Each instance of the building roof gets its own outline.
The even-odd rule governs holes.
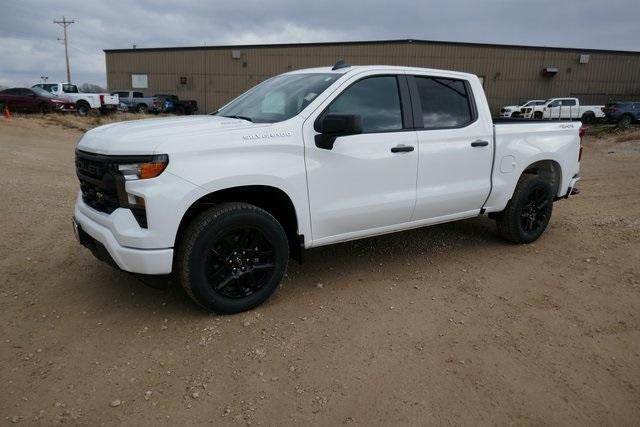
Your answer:
[[[295,43],[267,44],[227,45],[214,45],[171,47],[134,48],[118,49],[104,49],[105,53],[149,52],[168,51],[209,50],[234,49],[278,48],[289,47],[312,47],[335,46],[366,45],[379,44],[409,44],[442,45],[476,47],[509,48],[540,50],[569,51],[577,51],[585,53],[628,54],[640,54],[640,51],[616,50],[597,49],[566,47],[518,45],[444,41],[412,39],[393,39],[388,40],[349,41],[331,42]]]

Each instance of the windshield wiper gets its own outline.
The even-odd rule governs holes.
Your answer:
[[[223,115],[220,117],[234,118],[248,121],[253,123],[253,119],[249,117],[240,115]]]

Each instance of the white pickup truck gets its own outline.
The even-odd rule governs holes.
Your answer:
[[[585,123],[590,123],[594,122],[596,118],[600,118],[604,117],[604,113],[602,109],[605,105],[580,105],[578,98],[551,98],[538,105],[526,107],[522,109],[522,116],[526,118],[543,119],[566,119],[573,120],[578,119]]]
[[[537,239],[547,227],[555,200],[570,197],[578,180],[582,129],[579,122],[493,120],[479,79],[472,74],[428,69],[390,66],[349,66],[340,62],[334,66],[294,71],[265,80],[212,115],[130,121],[105,125],[86,132],[76,146],[76,171],[80,184],[72,223],[79,241],[99,258],[125,271],[156,275],[173,273],[190,296],[205,309],[223,313],[241,312],[262,303],[277,289],[291,257],[300,260],[304,249],[487,214],[497,222],[499,232],[510,242],[528,243]]]
[[[76,104],[76,109],[79,115],[85,116],[89,113],[91,109],[97,109],[101,112],[106,112],[115,111],[119,104],[118,97],[105,93],[84,93],[79,91],[76,85],[68,83],[43,83],[32,86],[41,88],[63,99],[70,100]]]
[[[546,100],[530,100],[520,105],[513,105],[505,106],[500,109],[499,117],[510,118],[514,118],[521,117],[521,110],[526,107],[538,105],[542,105]]]

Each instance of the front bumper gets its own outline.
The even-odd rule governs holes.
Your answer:
[[[76,206],[74,217],[74,224],[79,242],[93,253],[96,258],[122,270],[135,273],[157,275],[168,274],[172,271],[173,248],[159,249],[139,249],[126,247],[119,244],[109,229],[92,220]]]

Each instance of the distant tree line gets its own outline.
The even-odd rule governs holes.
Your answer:
[[[98,85],[93,84],[89,83],[84,83],[78,86],[78,87],[81,92],[90,93],[102,92],[106,92],[106,89]]]

